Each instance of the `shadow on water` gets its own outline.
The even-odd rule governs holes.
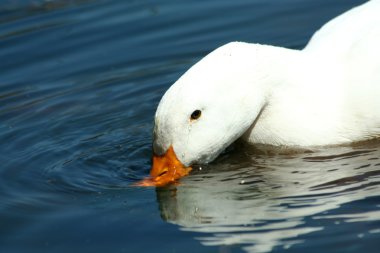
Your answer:
[[[203,245],[242,245],[247,252],[270,252],[278,247],[295,249],[312,234],[317,234],[333,224],[337,227],[332,231],[335,237],[341,232],[339,226],[345,228],[345,236],[354,238],[366,236],[380,232],[374,224],[371,231],[358,231],[356,222],[372,221],[380,218],[379,204],[373,211],[374,206],[362,206],[352,210],[352,203],[365,202],[373,198],[370,204],[379,200],[378,194],[380,190],[380,142],[353,147],[335,147],[318,150],[288,154],[276,151],[268,154],[268,150],[238,150],[226,154],[214,164],[208,166],[183,180],[179,187],[158,188],[156,192],[162,218],[167,221],[179,225],[181,230],[205,233],[197,238]],[[333,240],[322,238],[335,247]],[[315,235],[313,240],[318,241]]]

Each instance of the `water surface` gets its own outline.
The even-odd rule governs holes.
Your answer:
[[[365,1],[353,0],[327,0],[304,1],[298,0],[208,1],[79,1],[5,0],[0,3],[0,239],[0,252],[268,252],[378,252],[380,233],[380,142],[371,142],[349,147],[324,148],[311,153],[273,152],[250,147],[238,147],[182,180],[180,185],[157,189],[132,187],[130,185],[148,174],[150,168],[152,119],[158,102],[165,91],[188,68],[211,50],[230,41],[255,42],[300,49],[320,26],[333,17]]]

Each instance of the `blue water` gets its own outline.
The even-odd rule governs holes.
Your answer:
[[[231,41],[255,42],[300,49],[320,26],[333,17],[365,1],[353,0],[312,0],[163,1],[49,0],[2,0],[0,6],[0,252],[256,252],[379,252],[380,226],[380,142],[364,143],[350,147],[328,148],[311,153],[274,152],[252,147],[236,147],[209,165],[183,179],[180,185],[158,189],[129,186],[148,174],[150,168],[152,119],[158,102],[165,91],[183,72],[212,49]]]

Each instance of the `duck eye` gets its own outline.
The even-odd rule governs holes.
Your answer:
[[[199,119],[201,115],[201,111],[199,110],[195,110],[191,115],[191,117],[190,115],[191,120],[195,120]]]

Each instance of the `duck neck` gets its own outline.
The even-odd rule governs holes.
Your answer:
[[[307,146],[312,145],[325,145],[324,140],[331,136],[336,136],[335,130],[342,127],[338,105],[344,102],[341,93],[342,77],[339,65],[331,60],[327,61],[320,55],[313,54],[309,52],[270,46],[261,46],[257,47],[257,63],[255,69],[258,80],[254,81],[262,86],[255,88],[264,90],[265,95],[262,109],[249,128],[242,137],[252,143],[259,143],[277,145]]]
[[[307,73],[306,60],[302,51],[266,45],[252,44],[247,45],[251,48],[246,51],[250,52],[245,56],[248,60],[244,62],[245,67],[242,75],[246,77],[247,82],[241,84],[244,86],[239,88],[245,93],[241,96],[247,98],[247,106],[254,114],[258,114],[264,110],[273,100],[273,97],[296,86],[301,86],[305,82],[303,79]],[[254,115],[253,121],[258,120],[256,115]]]
[[[263,85],[262,89],[266,90],[266,103],[269,103],[268,99],[276,92],[280,89],[283,91],[292,86],[302,85],[308,68],[305,66],[310,65],[306,62],[306,58],[302,51],[273,46],[259,45],[257,52],[257,62],[256,70],[260,79],[257,82]]]
[[[303,51],[263,45],[252,45],[255,52],[253,71],[253,79],[250,93],[254,95],[257,90],[263,91],[263,99],[261,107],[251,125],[242,137],[252,143],[260,143],[276,145],[288,144],[292,138],[289,133],[289,138],[282,138],[288,136],[283,130],[290,131],[297,131],[291,127],[299,115],[297,114],[303,106],[308,106],[308,96],[313,95],[308,91],[310,87],[314,87],[322,80],[314,80],[322,76],[311,72],[321,68],[313,66],[313,62],[307,54]]]

